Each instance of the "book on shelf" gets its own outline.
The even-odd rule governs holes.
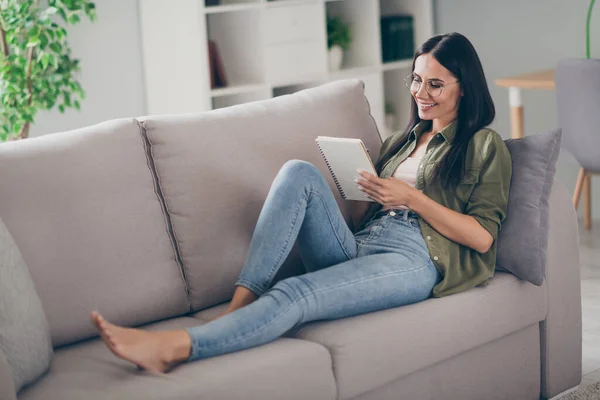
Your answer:
[[[314,140],[334,181],[343,199],[349,200],[366,201],[374,201],[364,195],[366,194],[358,189],[358,184],[353,180],[361,178],[357,170],[361,169],[372,174],[377,176],[377,174],[367,149],[361,139],[353,138],[347,138],[319,136]]]
[[[212,40],[208,40],[209,60],[210,72],[211,84],[211,88],[213,89],[227,86],[227,80],[223,64],[216,42]]]
[[[411,15],[391,15],[381,17],[381,36],[382,56],[383,62],[392,62],[412,58],[415,50],[414,41],[414,17]]]

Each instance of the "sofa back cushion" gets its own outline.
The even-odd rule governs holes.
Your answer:
[[[0,216],[10,231],[29,269],[43,306],[50,328],[53,345],[61,345],[96,335],[88,317],[91,310],[98,310],[111,320],[121,324],[135,325],[184,313],[189,310],[185,287],[166,226],[164,213],[157,194],[143,135],[138,122],[132,118],[105,122],[91,127],[24,140],[0,144]]]
[[[378,156],[381,140],[364,95],[364,84],[358,80],[346,80],[327,84],[289,95],[200,114],[148,117],[143,121],[179,255],[187,280],[194,310],[202,309],[230,299],[234,289],[234,283],[242,268],[256,221],[273,180],[283,164],[290,159],[302,159],[313,163],[319,167],[330,183],[343,213],[348,221],[351,202],[342,200],[315,144],[317,135],[362,138],[374,161]],[[285,263],[293,264],[291,253]]]

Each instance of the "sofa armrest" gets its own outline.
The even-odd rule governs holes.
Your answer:
[[[0,400],[16,400],[16,396],[14,383],[11,369],[4,355],[0,349]]]
[[[552,398],[558,394],[579,384],[581,380],[582,368],[581,362],[582,354],[582,324],[581,291],[579,256],[579,235],[577,215],[570,196],[564,185],[554,179],[549,204],[549,231],[546,268],[547,312],[546,319],[540,323],[541,369],[541,389],[542,399]]]

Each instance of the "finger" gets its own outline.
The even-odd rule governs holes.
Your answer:
[[[379,203],[380,203],[380,201],[378,193],[375,191],[367,188],[363,188],[362,190],[367,196],[368,197]]]
[[[359,189],[366,188],[373,190],[375,189],[372,184],[368,181],[364,179],[354,179],[355,183],[356,182]]]
[[[357,181],[357,186],[359,190],[368,190],[372,192],[378,192],[378,188],[374,185],[367,181],[363,180],[355,180],[356,183]]]
[[[376,185],[380,185],[380,183],[381,179],[374,175],[365,171],[361,171],[363,170],[359,171],[360,176],[367,181],[368,181]]]

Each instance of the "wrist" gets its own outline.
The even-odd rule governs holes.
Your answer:
[[[418,212],[417,208],[420,203],[419,198],[423,195],[421,191],[416,189],[417,188],[411,188],[413,189],[409,192],[408,201],[407,207],[416,212]]]

